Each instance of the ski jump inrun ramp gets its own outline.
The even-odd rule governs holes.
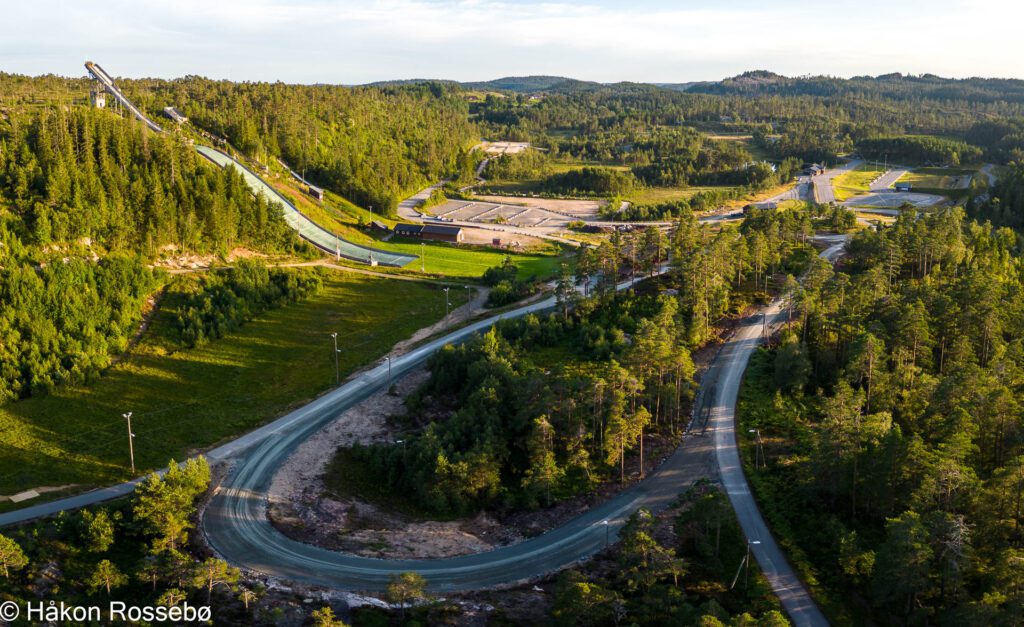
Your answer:
[[[267,199],[282,204],[285,222],[304,239],[325,252],[366,264],[402,267],[414,261],[417,257],[363,246],[348,241],[320,226],[303,213],[265,181],[236,159],[223,152],[206,146],[196,145],[196,149],[201,155],[220,167],[233,166],[241,172],[246,182],[255,194],[263,194]],[[160,133],[163,129],[144,114],[122,93],[102,67],[90,61],[85,63],[85,68],[120,104],[153,131]]]

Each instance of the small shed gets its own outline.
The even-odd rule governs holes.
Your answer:
[[[324,190],[321,188],[312,185],[308,185],[307,192],[310,196],[317,200],[322,202],[324,199]]]
[[[912,188],[911,182],[896,182],[894,186],[896,192],[910,192]]]
[[[370,223],[370,229],[375,230],[386,232],[390,231],[389,227],[385,224],[377,220],[372,220]]]

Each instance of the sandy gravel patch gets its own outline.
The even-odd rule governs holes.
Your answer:
[[[322,497],[325,489],[322,478],[328,464],[339,447],[347,447],[357,443],[366,444],[391,440],[391,435],[386,422],[389,417],[403,412],[403,398],[429,377],[429,371],[419,369],[398,380],[395,385],[397,396],[382,390],[342,413],[332,422],[299,445],[274,476],[268,492],[268,509],[272,520],[302,527],[317,536],[337,533],[339,520],[344,525],[343,504]]]
[[[326,427],[300,445],[274,476],[268,494],[268,514],[273,524],[288,536],[304,542],[359,555],[383,558],[437,558],[475,553],[523,539],[485,515],[452,522],[410,521],[402,516],[382,511],[374,506],[355,499],[338,499],[327,493],[322,477],[337,448],[392,440],[393,436],[388,426],[388,418],[404,411],[403,399],[429,378],[429,371],[420,368],[395,382],[395,395],[382,390],[343,413]]]

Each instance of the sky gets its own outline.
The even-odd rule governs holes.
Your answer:
[[[191,75],[242,80],[353,84],[404,78],[440,78],[464,81],[543,74],[597,81],[676,82],[718,80],[748,70],[765,69],[789,76],[820,74],[843,77],[894,72],[961,77],[974,76],[1024,78],[1024,4],[1017,0],[848,1],[648,0],[366,0],[71,0],[0,0],[0,72],[84,76],[83,62],[94,60],[114,76],[170,78]]]

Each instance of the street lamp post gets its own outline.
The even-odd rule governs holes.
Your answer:
[[[330,334],[334,342],[334,354],[336,369],[336,385],[340,385],[340,369],[339,358],[338,356],[340,352],[337,342],[337,332],[333,332]]]
[[[391,356],[386,356],[385,358],[387,363],[388,371],[388,385],[390,389],[392,382],[392,373],[391,360]]]
[[[446,310],[445,319],[447,324],[449,313],[450,308],[450,304],[449,297],[450,287],[444,287],[443,290],[445,294],[446,302]]]
[[[744,588],[745,592],[748,588],[749,580],[749,565],[751,549],[751,545],[759,545],[761,541],[755,540],[748,540],[747,547],[747,551],[745,559],[745,579]]]
[[[467,309],[468,311],[472,298],[472,290],[471,286],[467,285],[463,287],[465,287],[467,294]]]
[[[421,242],[421,273],[425,273],[425,242]]]
[[[766,457],[763,448],[763,442],[759,429],[749,429],[748,432],[755,436],[755,468],[758,467],[758,456],[760,456],[760,465],[762,468],[766,468]]]
[[[136,471],[134,459],[133,440],[135,436],[132,430],[131,423],[132,412],[123,413],[123,416],[127,421],[129,450],[130,456],[131,472],[134,477]]]
[[[608,548],[610,541],[610,525],[609,520],[606,519],[602,521],[602,525],[604,526],[606,534],[605,533],[606,539],[605,548]]]

